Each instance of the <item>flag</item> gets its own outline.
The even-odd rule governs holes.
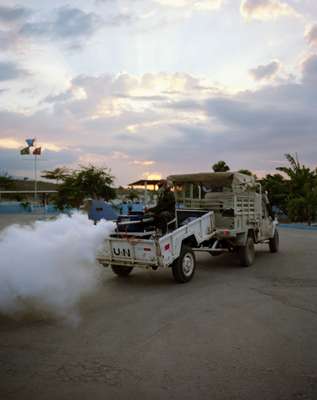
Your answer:
[[[21,151],[20,149],[20,154],[22,155],[26,155],[30,154],[30,150],[29,147],[27,147],[23,148]]]
[[[30,150],[29,147],[24,147],[26,148],[23,148],[20,152],[21,155],[25,155],[30,154]]]
[[[33,139],[26,139],[26,142],[29,147],[30,147],[34,146],[35,138]]]
[[[40,155],[41,153],[41,147],[38,147],[34,149],[33,154],[34,155]]]

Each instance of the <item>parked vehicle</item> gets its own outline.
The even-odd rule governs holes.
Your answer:
[[[227,252],[235,253],[239,256],[241,265],[247,267],[253,264],[255,256],[255,244],[267,242],[271,252],[277,252],[279,247],[279,239],[277,227],[277,221],[273,219],[267,195],[262,193],[260,184],[251,176],[238,173],[227,172],[225,173],[206,173],[179,175],[172,175],[167,178],[173,185],[176,202],[175,220],[169,222],[167,233],[163,235],[151,223],[147,217],[121,217],[116,232],[106,239],[102,250],[98,256],[98,261],[105,266],[111,266],[115,274],[122,276],[128,275],[135,267],[142,267],[155,269],[171,267],[175,281],[183,283],[192,279],[196,268],[195,252],[206,252],[214,256]]]

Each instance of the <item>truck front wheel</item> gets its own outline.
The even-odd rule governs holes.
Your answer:
[[[185,283],[189,281],[193,278],[195,271],[196,265],[196,261],[194,253],[189,246],[182,246],[181,254],[177,260],[175,260],[172,266],[172,270],[174,278],[178,283]]]
[[[252,237],[253,236],[248,236],[245,246],[243,246],[239,247],[239,252],[240,262],[241,266],[248,267],[252,265],[254,261],[255,257],[255,250],[254,241]]]
[[[269,241],[269,248],[271,253],[275,253],[278,252],[279,248],[279,235],[277,229],[276,229],[274,233],[274,234],[273,238],[270,238]]]
[[[133,269],[133,267],[119,266],[113,265],[111,268],[114,273],[119,276],[126,276],[130,274],[130,273]]]

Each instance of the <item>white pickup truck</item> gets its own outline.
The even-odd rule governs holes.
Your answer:
[[[195,256],[192,247],[199,245],[209,240],[214,235],[214,213],[212,212],[202,213],[202,215],[188,222],[171,232],[159,237],[153,232],[136,233],[136,232],[117,233],[112,235],[106,239],[97,259],[103,266],[110,266],[115,274],[122,276],[128,275],[134,267],[140,267],[156,269],[161,268],[171,267],[174,277],[177,282],[184,283],[190,280],[194,275],[196,264]]]
[[[213,256],[227,252],[236,253],[239,257],[241,266],[248,267],[253,264],[255,257],[255,244],[262,243],[267,243],[271,252],[276,253],[279,248],[278,222],[272,214],[267,195],[262,193],[261,185],[255,181],[254,177],[236,173],[205,173],[168,176],[173,185],[176,202],[175,219],[170,226],[168,233],[164,235],[157,229],[147,231],[146,226],[136,229],[136,225],[144,222],[127,220],[130,229],[120,229],[120,221],[116,233],[105,239],[104,245],[98,257],[98,261],[105,266],[111,266],[114,273],[121,276],[128,275],[134,267],[142,267],[156,269],[163,267],[171,267],[175,280],[182,283],[187,282],[193,277],[196,265],[194,252],[206,252]]]

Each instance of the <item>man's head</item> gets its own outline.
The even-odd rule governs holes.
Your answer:
[[[166,180],[162,179],[157,183],[157,185],[159,189],[165,187],[167,182]]]
[[[168,180],[162,179],[157,183],[159,184],[157,184],[159,189],[167,190],[171,188],[171,186],[170,182],[166,181]]]

